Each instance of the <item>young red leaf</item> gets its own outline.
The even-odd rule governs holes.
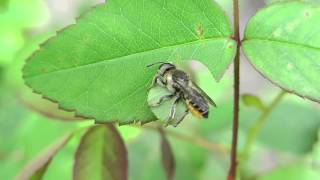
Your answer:
[[[168,180],[172,180],[174,179],[175,171],[175,160],[174,155],[169,142],[163,130],[161,129],[159,129],[159,130],[161,137],[161,147],[162,163],[165,170],[166,174]]]
[[[75,180],[85,180],[89,179],[102,180],[108,179],[109,180],[124,180],[128,179],[128,168],[127,151],[123,141],[117,130],[115,129],[113,125],[98,125],[90,128],[85,134],[82,138],[79,146],[75,155],[75,161],[73,175]]]

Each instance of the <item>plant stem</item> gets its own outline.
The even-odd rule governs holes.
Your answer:
[[[265,108],[265,109],[250,128],[248,132],[245,145],[241,156],[242,163],[240,164],[245,164],[245,163],[248,159],[248,157],[252,148],[253,144],[257,137],[257,136],[265,122],[266,122],[267,118],[275,107],[279,104],[286,93],[285,91],[281,91],[270,104],[270,105]]]
[[[213,143],[207,140],[197,136],[189,136],[172,131],[171,130],[163,129],[164,133],[168,135],[169,136],[174,137],[174,138],[190,142],[191,143],[197,145],[214,153],[218,153],[223,155],[227,155],[229,151],[227,147],[226,147],[222,144]],[[141,127],[143,128],[151,130],[157,130],[158,132],[159,126],[150,126],[152,125],[146,126],[147,125],[143,126]],[[135,127],[142,128],[140,127],[142,126],[133,126]]]
[[[231,155],[230,159],[231,163],[228,178],[228,180],[233,180],[236,178],[237,164],[237,154],[238,134],[239,114],[239,109],[240,79],[240,52],[241,42],[240,37],[239,16],[240,18],[239,11],[239,4],[238,0],[233,0],[233,8],[234,26],[235,34],[234,38],[237,42],[237,48],[236,55],[234,61],[234,107],[233,114],[234,112],[233,119],[233,127],[232,144]]]

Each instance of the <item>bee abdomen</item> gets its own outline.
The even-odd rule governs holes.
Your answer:
[[[208,109],[201,108],[198,104],[194,103],[189,101],[188,104],[188,108],[193,115],[197,117],[204,118],[208,118],[208,113],[209,115]]]

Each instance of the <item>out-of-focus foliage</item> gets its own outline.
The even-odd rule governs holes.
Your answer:
[[[49,146],[47,150],[46,151],[41,153],[33,159],[30,163],[26,165],[17,178],[19,180],[28,179],[37,180],[41,180],[44,176],[48,167],[50,164],[55,155],[59,152],[59,150],[65,146],[72,137],[72,133],[68,133],[63,137],[53,144]]]
[[[49,19],[49,13],[44,1],[40,0],[12,0],[8,1],[4,0],[6,1],[1,1],[0,18],[0,25],[1,23],[0,32],[0,65],[2,65],[10,62],[15,54],[23,45],[25,41],[25,37],[24,35],[28,29],[44,25]]]
[[[0,173],[2,178],[7,179],[13,179],[27,162],[34,158],[38,154],[49,145],[63,135],[76,127],[76,125],[74,124],[62,122],[46,118],[31,111],[13,97],[10,92],[2,90],[0,98],[0,162]]]
[[[297,1],[297,0],[265,0],[266,4],[268,4],[268,5],[273,3],[284,2]],[[318,0],[299,0],[300,1],[307,2],[316,3],[320,3],[320,1]]]
[[[247,94],[243,94],[241,97],[244,104],[248,106],[252,106],[257,108],[258,109],[262,111],[266,109],[264,108],[266,108],[264,104],[259,97],[255,96],[256,95]]]
[[[264,175],[257,179],[260,180],[281,180],[285,179],[296,180],[313,180],[320,179],[320,175],[319,170],[315,169],[314,169],[311,167],[302,163],[298,163],[300,164],[296,164],[284,166],[274,170],[265,175]]]
[[[25,35],[26,29],[43,24],[48,16],[44,13],[44,17],[28,14],[29,19],[23,23],[23,17],[14,17],[9,24],[15,23],[9,32],[19,34],[11,40],[17,45],[7,53],[5,61],[0,60],[0,179],[14,179],[24,167],[40,154],[46,151],[50,145],[69,133],[74,134],[70,141],[58,151],[51,161],[46,170],[42,171],[44,180],[73,179],[74,156],[88,127],[93,125],[93,121],[74,121],[73,113],[58,110],[57,105],[34,94],[23,85],[21,69],[27,57],[32,54],[34,50],[38,49],[38,45],[54,34],[50,32],[30,37]],[[320,119],[320,110],[318,105],[298,97],[290,95],[286,95],[278,106],[271,112],[261,130],[248,161],[240,173],[247,179],[278,180],[286,179],[299,180],[319,179],[320,165],[320,139],[319,135]],[[232,80],[228,74],[218,82],[212,81],[212,75],[202,67],[193,69],[194,77],[201,87],[214,99],[218,106],[210,111],[211,117],[205,120],[191,119],[186,119],[176,128],[170,127],[164,128],[164,132],[170,145],[176,166],[174,180],[203,180],[212,179],[221,180],[226,179],[229,163],[229,157],[232,121]],[[121,126],[117,128],[124,140],[128,152],[129,168],[129,180],[161,180],[166,179],[166,171],[162,164],[161,149],[161,139],[156,123],[142,127],[134,126]],[[241,104],[239,152],[242,151],[248,129],[254,124],[261,111],[257,108]],[[26,1],[0,1],[0,23],[3,19],[3,15],[9,12],[8,8],[15,2],[15,6],[19,6],[21,12],[27,12],[21,7],[29,10],[44,2],[38,1],[28,1],[30,5],[25,5]],[[248,104],[254,104],[260,107],[257,98],[267,107],[274,94],[280,90],[267,88],[263,91],[253,92],[258,96],[250,100]],[[226,9],[231,9],[231,1],[219,0]],[[5,28],[0,24],[0,40]],[[44,6],[44,11],[34,9],[35,13],[48,12]],[[20,35],[20,44],[15,40]],[[251,1],[241,1],[246,4]],[[20,13],[16,9],[16,16]],[[106,139],[106,143],[113,142]],[[86,10],[86,6],[80,6]],[[67,120],[62,122],[56,120]]]
[[[312,103],[304,102],[299,98],[291,96],[287,96],[277,107],[270,115],[263,128],[259,136],[259,142],[270,148],[278,150],[283,151],[300,154],[309,153],[312,149],[314,144],[317,140],[317,133],[320,126],[320,115],[318,107],[313,107]],[[255,119],[254,117],[246,117],[247,120],[243,122],[243,126],[247,127],[251,125]]]

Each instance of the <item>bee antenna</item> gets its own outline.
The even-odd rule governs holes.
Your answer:
[[[148,65],[147,66],[147,67],[151,67],[158,64],[164,64],[168,62],[156,62]]]

